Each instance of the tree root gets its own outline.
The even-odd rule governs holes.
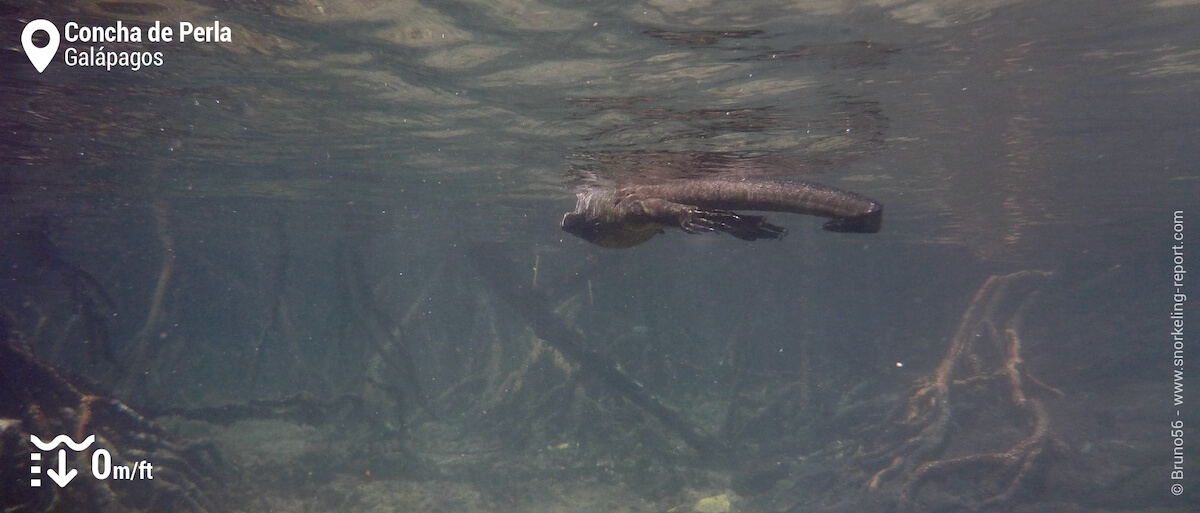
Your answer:
[[[0,472],[0,478],[0,510],[41,511],[64,510],[119,511],[139,509],[204,513],[220,510],[208,496],[226,468],[215,451],[178,443],[164,430],[118,400],[99,394],[86,385],[73,382],[61,376],[51,367],[37,360],[17,335],[7,331],[0,320],[0,386],[6,392],[0,396]],[[63,433],[79,442],[95,434],[95,442],[87,449],[70,457],[80,472],[67,486],[60,487],[43,478],[41,487],[30,486],[31,435],[48,441]],[[94,479],[89,464],[94,453],[102,448],[110,454],[109,463],[134,468],[142,461],[152,464],[151,478],[140,477],[136,480]]]
[[[1024,369],[1019,332],[1023,316],[1036,294],[1028,292],[1014,308],[1007,297],[1014,284],[1050,274],[1042,271],[1024,271],[1002,276],[992,276],[981,286],[964,314],[946,355],[932,375],[921,380],[914,389],[897,421],[884,430],[884,437],[892,439],[877,450],[857,455],[859,462],[892,461],[872,475],[866,486],[871,492],[894,492],[898,511],[924,509],[921,495],[936,480],[950,478],[968,469],[978,469],[986,479],[977,483],[977,490],[954,501],[967,501],[966,507],[975,510],[1006,506],[1025,488],[1039,467],[1047,450],[1056,446],[1047,409],[1041,400],[1029,397],[1030,384],[1058,396],[1062,393],[1031,377]],[[991,409],[1009,409],[1027,435],[1006,449],[962,455],[947,455],[956,451],[948,450],[953,428],[971,424],[970,412],[984,402]],[[961,432],[956,438],[976,438]]]
[[[583,335],[567,324],[565,320],[549,308],[546,295],[539,289],[532,288],[520,276],[511,260],[497,252],[495,247],[480,244],[469,251],[468,256],[476,269],[487,279],[498,296],[523,317],[537,336],[563,355],[584,374],[596,379],[610,391],[627,400],[655,418],[692,448],[706,461],[713,462],[722,460],[728,456],[728,446],[695,425],[678,410],[667,404],[626,373],[616,362],[589,348]]]

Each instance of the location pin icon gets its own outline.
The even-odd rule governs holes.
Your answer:
[[[60,41],[60,37],[57,27],[51,22],[44,19],[38,19],[28,23],[22,33],[22,43],[26,54],[39,73],[42,73],[55,56]],[[33,34],[39,30],[44,31],[48,34],[48,45],[39,48],[33,44]]]

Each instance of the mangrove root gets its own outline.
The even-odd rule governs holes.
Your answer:
[[[605,356],[587,347],[585,337],[569,325],[549,308],[547,298],[541,290],[532,286],[526,274],[517,271],[514,264],[493,247],[481,245],[473,248],[469,253],[469,258],[478,271],[489,281],[496,293],[525,319],[536,335],[579,366],[580,371],[595,377],[612,391],[629,401],[660,421],[664,426],[682,439],[706,460],[713,461],[728,453],[725,445],[689,422],[674,408],[667,406]]]
[[[958,505],[975,510],[1007,506],[1029,483],[1039,469],[1046,451],[1056,446],[1050,427],[1050,418],[1043,400],[1031,396],[1031,386],[1057,395],[1062,393],[1031,377],[1024,368],[1021,352],[1020,328],[1023,316],[1036,294],[1027,292],[1019,302],[1006,298],[1017,283],[1050,275],[1041,271],[1023,271],[1003,276],[992,276],[980,287],[963,316],[945,356],[932,375],[921,380],[910,395],[899,419],[883,432],[887,441],[877,450],[858,455],[859,461],[890,462],[872,475],[867,486],[870,491],[895,493],[897,510],[907,511],[929,507],[927,503],[948,500],[967,503]],[[999,411],[1016,424],[1009,431],[1024,430],[1025,434],[1009,447],[1000,450],[969,453],[951,445],[951,438],[971,439],[972,433],[963,432],[951,435],[965,426],[981,426],[983,422],[969,420],[970,412],[982,409]],[[979,475],[975,491],[952,493],[958,498],[932,498],[936,491],[926,490],[937,480],[961,479]],[[1008,432],[1000,431],[991,435],[1004,436]]]

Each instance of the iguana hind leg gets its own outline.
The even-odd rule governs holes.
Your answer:
[[[731,211],[716,209],[701,209],[694,206],[676,203],[658,198],[644,198],[637,195],[631,195],[622,199],[621,203],[628,206],[629,210],[645,220],[651,220],[666,226],[678,226],[685,231],[693,234],[717,231],[728,233],[740,239],[751,241],[761,239],[779,239],[787,232],[784,228],[767,222],[764,216],[750,215],[742,215]]]
[[[754,215],[742,215],[734,212],[721,210],[703,210],[697,209],[690,212],[686,219],[681,222],[681,228],[689,233],[701,233],[715,231],[725,232],[739,239],[750,241],[761,239],[780,239],[787,233],[785,228],[767,222],[765,217]]]

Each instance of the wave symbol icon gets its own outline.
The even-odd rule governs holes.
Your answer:
[[[44,442],[35,435],[30,435],[31,442],[42,451],[50,451],[62,444],[77,452],[87,449],[95,441],[95,434],[89,436],[79,443],[74,442],[74,440],[66,435],[58,435],[49,442]]]

